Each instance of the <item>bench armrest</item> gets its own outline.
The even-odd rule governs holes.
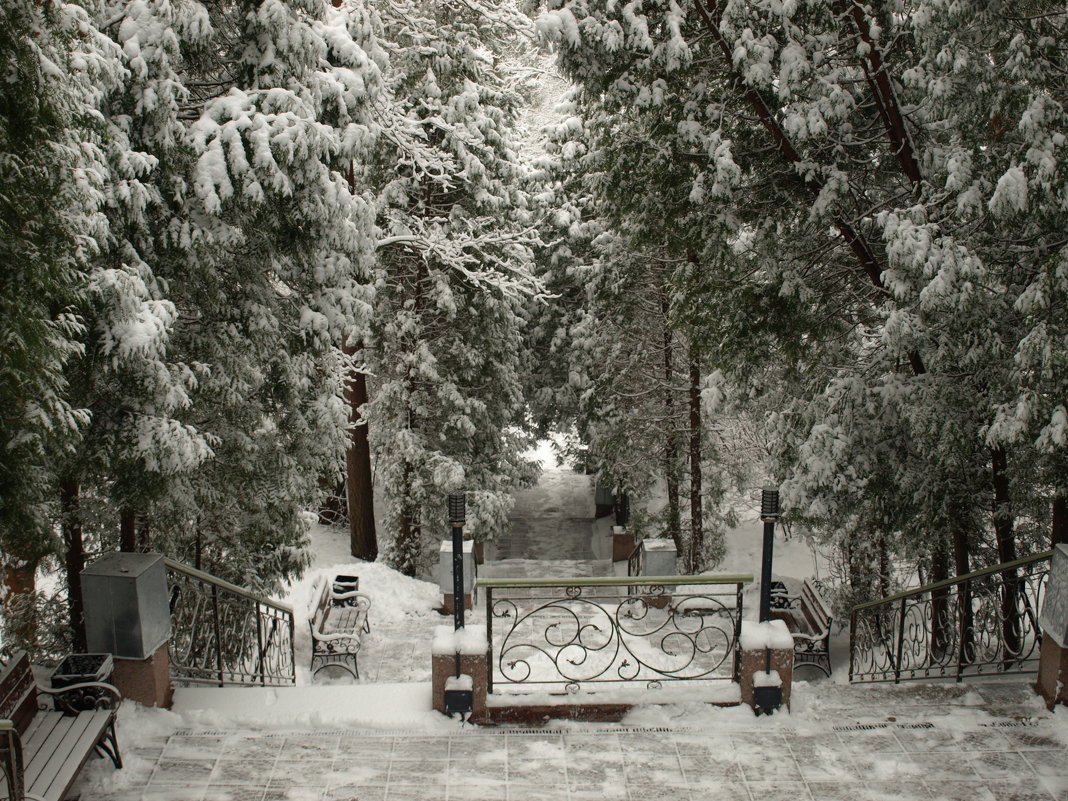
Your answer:
[[[38,685],[37,690],[39,694],[45,694],[53,697],[58,710],[75,714],[81,711],[99,709],[116,710],[122,700],[122,694],[115,686],[104,682],[83,682],[59,688],[49,688]]]
[[[350,602],[343,605],[354,606],[363,609],[369,609],[371,602],[370,596],[358,591],[350,591],[337,593],[331,590],[329,596],[332,602]],[[357,603],[350,603],[353,601]]]
[[[800,639],[814,642],[821,641],[829,635],[829,626],[820,632],[813,634],[806,634],[798,632],[796,633],[791,633],[793,638],[796,640]]]

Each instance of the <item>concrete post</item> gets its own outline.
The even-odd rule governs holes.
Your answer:
[[[1061,544],[1054,549],[1049,576],[1039,620],[1042,631],[1039,666],[1035,689],[1051,710],[1057,704],[1068,704],[1068,546]]]
[[[88,652],[114,654],[114,670],[110,681],[128,698],[147,706],[169,707],[172,699],[169,665],[170,614],[164,558],[158,554],[112,552],[101,557],[81,572]]]

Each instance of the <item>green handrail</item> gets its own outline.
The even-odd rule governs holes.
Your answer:
[[[728,575],[691,575],[631,577],[517,578],[477,578],[476,587],[484,589],[511,588],[584,587],[599,587],[685,585],[716,585],[753,583],[753,574],[732,574]]]
[[[1052,558],[1053,550],[1044,552],[968,573],[915,588],[908,589],[893,595],[853,606],[851,611],[855,612],[876,606],[889,603],[913,596],[949,587],[973,579],[1004,572]]]

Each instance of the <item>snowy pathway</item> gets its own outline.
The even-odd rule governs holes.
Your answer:
[[[486,563],[480,572],[482,576],[501,577],[553,576],[560,577],[610,575],[612,570],[610,542],[600,531],[594,517],[594,490],[591,477],[565,468],[545,468],[537,485],[516,494],[516,505],[510,518],[512,529],[509,534],[486,546]]]
[[[646,708],[619,725],[565,724],[539,729],[484,729],[446,724],[441,718],[384,727],[361,722],[359,708],[314,710],[303,721],[254,720],[265,711],[187,710],[184,717],[140,709],[119,723],[128,768],[115,772],[102,760],[88,768],[81,789],[84,801],[509,801],[777,801],[1064,801],[1068,796],[1068,728],[1063,715],[1049,715],[1022,682],[1002,685],[850,688],[825,684],[796,684],[794,714],[755,719],[748,709],[710,709],[703,706]],[[189,725],[207,715],[214,725]]]

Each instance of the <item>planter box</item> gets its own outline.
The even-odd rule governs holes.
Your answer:
[[[111,654],[70,654],[56,667],[51,676],[51,685],[54,690],[80,683],[89,682],[105,682],[110,679],[113,671],[113,658]]]

